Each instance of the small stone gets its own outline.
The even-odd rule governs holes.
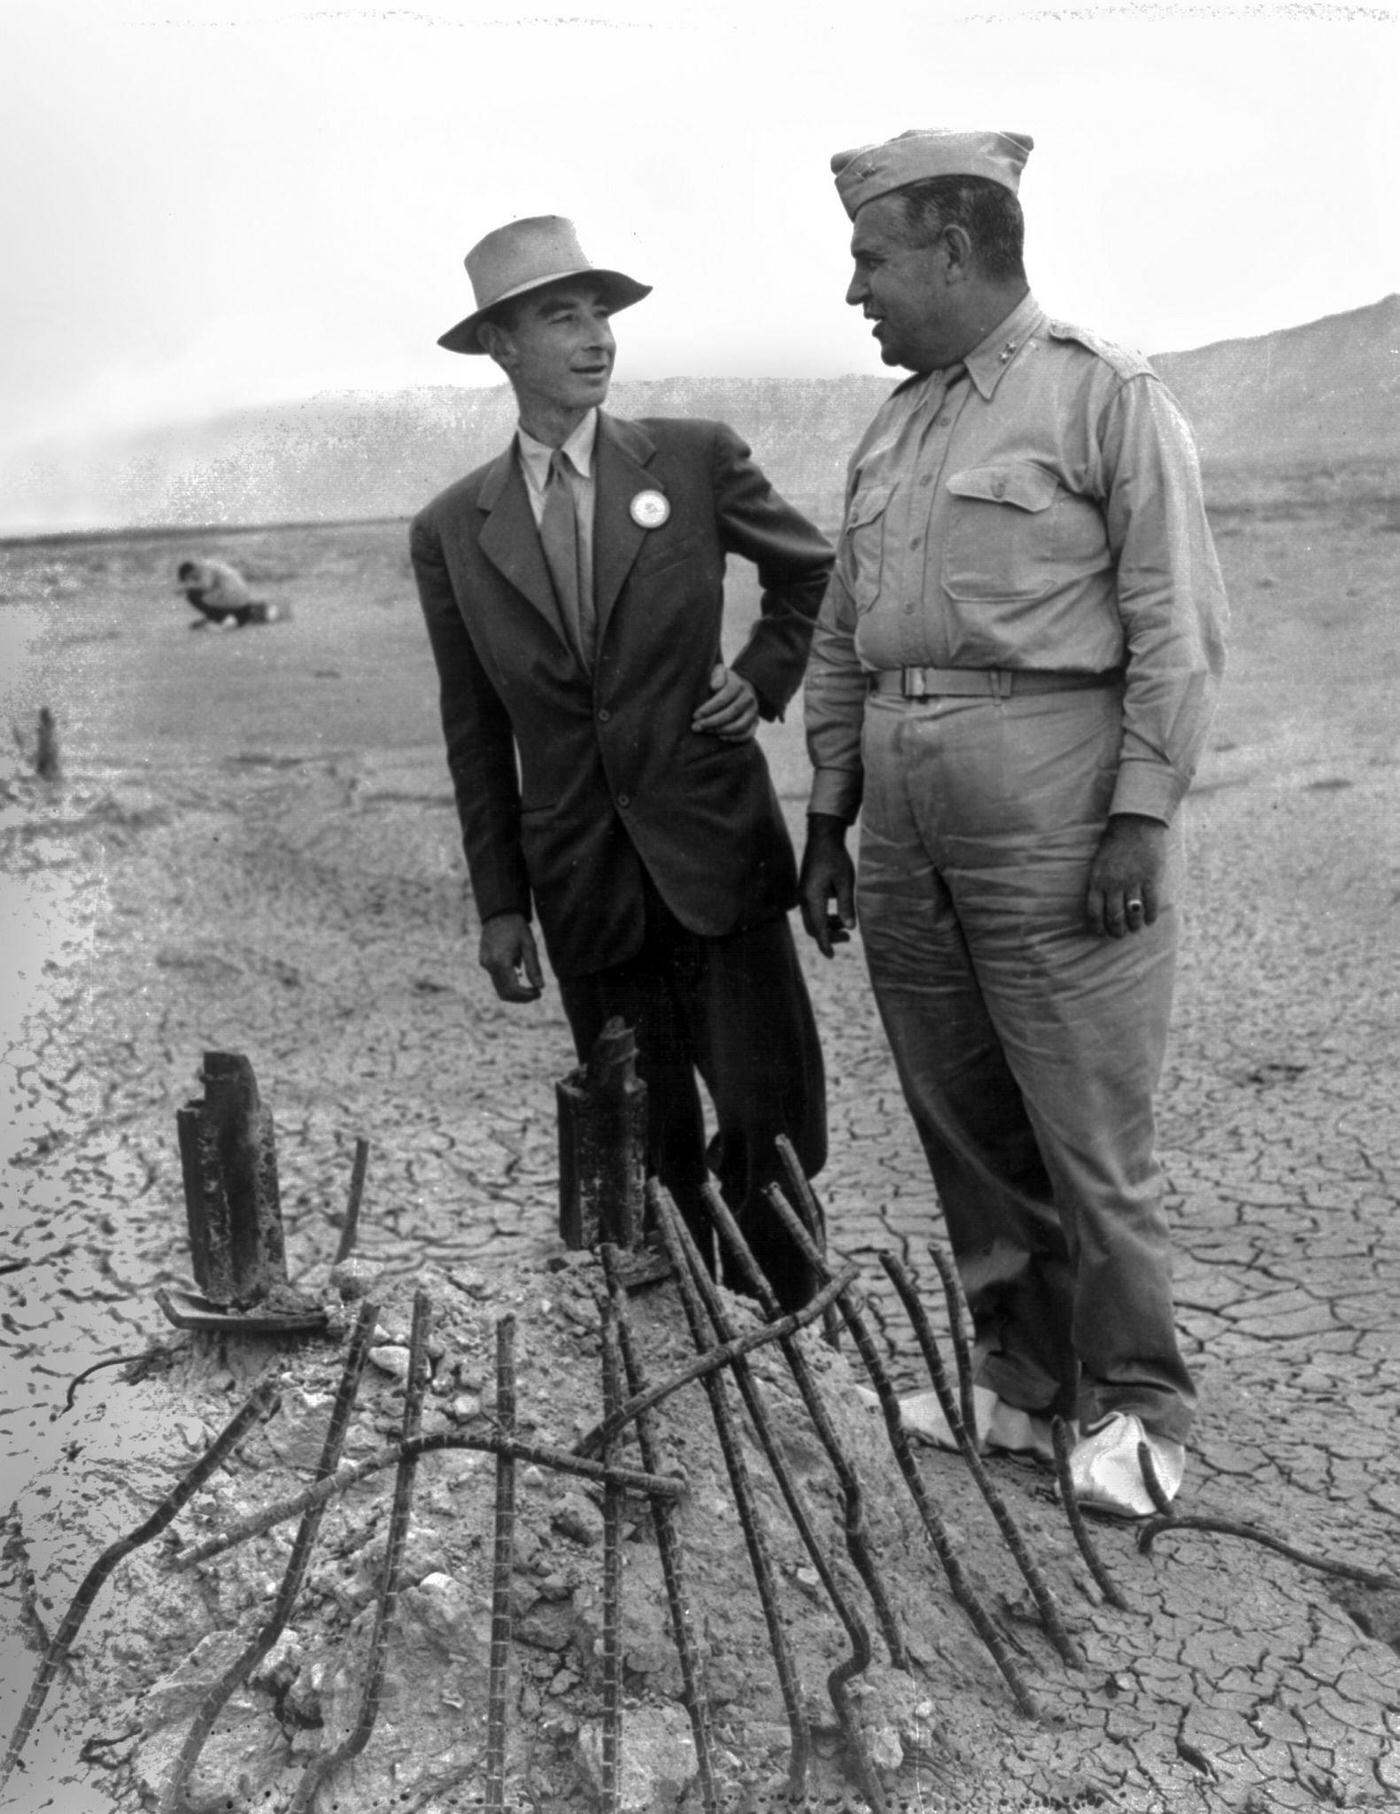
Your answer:
[[[283,1632],[249,1679],[252,1685],[275,1694],[286,1690],[300,1673],[304,1659],[302,1642],[296,1630],[288,1629]]]
[[[552,1518],[551,1527],[556,1533],[582,1545],[595,1545],[602,1541],[603,1529],[602,1515],[592,1503],[581,1494],[570,1493]]]
[[[625,1730],[627,1735],[618,1773],[616,1804],[622,1814],[671,1814],[696,1779],[697,1765],[693,1737],[686,1714],[678,1707],[659,1709],[646,1707],[628,1713]],[[601,1727],[591,1724],[581,1727],[578,1758],[585,1780],[597,1792],[603,1783]]]
[[[515,1633],[521,1643],[552,1653],[562,1653],[578,1635],[578,1619],[571,1599],[557,1601],[538,1600],[515,1620]]]
[[[867,1731],[866,1736],[868,1752],[871,1762],[878,1767],[894,1770],[898,1769],[904,1764],[904,1749],[898,1734],[893,1727],[886,1725]]]
[[[401,1601],[404,1612],[404,1622],[411,1643],[413,1627],[417,1626],[437,1647],[454,1656],[483,1658],[489,1644],[490,1630],[490,1608],[471,1593],[467,1587],[445,1572],[429,1575],[416,1585],[405,1589]]]
[[[268,1448],[284,1464],[294,1467],[314,1468],[324,1447],[326,1425],[333,1399],[328,1395],[290,1386],[283,1391],[280,1414],[267,1425],[265,1437]]]
[[[409,1350],[405,1347],[392,1345],[370,1349],[368,1358],[377,1368],[401,1382],[407,1382],[409,1370]]]

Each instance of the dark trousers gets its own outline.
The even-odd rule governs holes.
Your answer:
[[[780,1132],[790,1140],[807,1177],[815,1176],[827,1158],[824,1070],[815,1022],[788,922],[784,917],[716,940],[688,932],[649,887],[644,945],[632,959],[594,974],[560,980],[562,998],[580,1060],[585,1061],[608,1018],[619,1016],[636,1032],[639,1073],[648,1088],[648,1168],[672,1195],[710,1263],[708,1219],[699,1189],[711,1171],[782,1308],[801,1308],[817,1289],[812,1272],[778,1224],[762,1191],[780,1175],[773,1141]],[[713,1103],[717,1130],[707,1145],[699,1075]]]

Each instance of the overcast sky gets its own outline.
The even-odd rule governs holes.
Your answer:
[[[1364,5],[1031,4],[1031,0],[804,0],[567,0],[579,14],[553,17],[550,0],[306,6],[271,0],[0,0],[0,297],[0,448],[40,437],[93,435],[328,389],[498,381],[493,367],[437,349],[436,336],[473,306],[460,259],[475,238],[514,215],[570,213],[590,256],[655,284],[655,294],[619,322],[621,379],[692,373],[823,375],[882,370],[859,313],[843,306],[848,228],[830,180],[830,153],[922,125],[986,125],[1032,133],[1037,143],[1022,181],[1032,286],[1053,311],[1149,352],[1262,333],[1369,303],[1400,287],[1400,0]]]

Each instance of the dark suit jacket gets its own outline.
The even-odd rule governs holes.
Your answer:
[[[775,494],[738,437],[723,424],[694,420],[621,420],[601,415],[595,457],[595,600],[599,631],[594,672],[581,669],[564,634],[514,446],[429,503],[411,525],[411,554],[440,681],[443,727],[471,881],[480,916],[536,910],[556,975],[584,975],[634,955],[643,935],[643,866],[676,918],[695,933],[716,937],[785,913],[797,898],[794,857],[762,752],[755,740],[736,745],[690,730],[691,714],[710,695],[709,674],[720,657],[725,555],[736,553],[756,562],[763,590],[761,616],[732,669],[752,682],[765,717],[779,716],[798,685],[832,559],[826,539]],[[645,490],[664,494],[671,514],[661,527],[644,529],[630,517],[630,502]]]

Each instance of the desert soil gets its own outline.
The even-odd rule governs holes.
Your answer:
[[[494,1322],[517,1316],[522,1400],[537,1439],[568,1447],[599,1411],[596,1267],[559,1261],[554,1084],[573,1062],[556,994],[523,1011],[496,1004],[481,976],[400,523],[187,536],[148,534],[0,547],[4,707],[18,734],[0,792],[0,885],[10,949],[0,1018],[9,1119],[0,1256],[0,1454],[7,1474],[0,1729],[14,1726],[43,1643],[102,1547],[141,1521],[264,1372],[283,1379],[283,1408],[155,1546],[124,1564],[99,1596],[10,1786],[11,1806],[84,1814],[153,1806],[205,1686],[267,1614],[290,1546],[287,1526],[195,1571],[172,1570],[173,1553],[306,1479],[340,1367],[341,1346],[192,1343],[162,1320],[155,1287],[190,1285],[174,1125],[207,1049],[246,1052],[274,1114],[292,1277],[326,1294],[356,1136],[373,1144],[360,1242],[384,1316],[348,1452],[385,1441],[402,1404],[395,1369],[414,1288],[431,1291],[437,1336],[429,1425],[480,1430],[492,1407]],[[1397,992],[1396,514],[1376,474],[1215,475],[1212,506],[1234,611],[1232,667],[1209,755],[1188,805],[1192,908],[1160,1126],[1179,1248],[1179,1314],[1203,1400],[1180,1511],[1260,1525],[1307,1553],[1399,1575],[1400,1153],[1393,1085]],[[1204,1810],[1400,1807],[1400,1596],[1358,1587],[1242,1538],[1181,1529],[1142,1555],[1127,1528],[1095,1527],[1129,1609],[1111,1607],[1088,1577],[1044,1470],[1002,1458],[991,1469],[1054,1587],[1085,1664],[1068,1666],[1029,1615],[1025,1585],[961,1462],[921,1449],[918,1468],[1043,1715],[1030,1720],[952,1600],[853,1363],[803,1338],[868,1486],[872,1525],[913,1668],[893,1670],[881,1641],[856,1698],[863,1741],[891,1808]],[[481,1806],[493,1464],[462,1451],[423,1462],[381,1718],[360,1762],[323,1791],[318,1810]],[[858,945],[807,966],[830,1069],[832,1155],[820,1182],[836,1255],[859,1262],[871,1321],[901,1390],[927,1383],[877,1254],[905,1259],[941,1332],[946,1326],[927,1248],[938,1218],[864,981]],[[290,1633],[222,1722],[195,1782],[201,1807],[284,1808],[308,1758],[352,1718],[393,1476],[381,1473],[329,1511]],[[510,1721],[510,1804],[559,1814],[596,1805],[601,1518],[588,1486],[525,1470]],[[706,1667],[723,1806],[778,1806],[789,1738],[769,1645],[700,1388],[667,1402],[665,1442],[688,1472],[687,1584]],[[631,1494],[625,1509],[625,1806],[698,1808],[649,1515]],[[825,1690],[843,1634],[748,1439],[814,1748],[811,1806],[865,1806]],[[227,554],[293,615],[264,631],[190,633],[171,581],[179,559]],[[837,1495],[771,1349],[754,1367],[845,1581]],[[634,1300],[649,1373],[672,1371],[687,1344],[665,1288]],[[780,793],[800,829],[805,773],[798,711],[765,734]],[[36,782],[28,746],[40,704],[58,717],[65,778]],[[134,1383],[111,1367],[68,1389],[93,1362],[155,1351],[166,1365]],[[736,574],[736,636],[754,598]]]

